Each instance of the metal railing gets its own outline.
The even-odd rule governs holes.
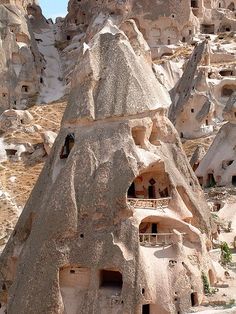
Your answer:
[[[164,246],[168,245],[173,244],[173,239],[174,233],[140,233],[139,235],[140,243],[141,245],[146,246]],[[183,235],[185,235],[185,233],[180,233]]]
[[[150,199],[146,199],[132,198],[128,198],[128,204],[135,208],[152,209],[163,209],[168,207],[171,197],[166,197],[168,198]]]

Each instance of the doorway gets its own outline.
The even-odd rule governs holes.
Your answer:
[[[191,306],[193,307],[198,305],[198,296],[197,292],[193,292],[192,294],[191,292]]]
[[[207,185],[208,187],[212,187],[216,185],[216,181],[215,181],[213,173],[209,173],[208,176],[207,181]],[[235,177],[236,179],[236,176]]]
[[[135,186],[134,181],[129,188],[128,191],[128,198],[135,198],[136,197],[135,190]]]
[[[151,199],[155,199],[156,197],[155,187],[156,186],[152,185],[148,187],[148,198]]]
[[[151,232],[154,234],[158,233],[158,227],[157,223],[152,223]]]
[[[232,176],[232,185],[235,186],[236,186],[236,175]]]
[[[150,304],[144,304],[142,307],[142,314],[150,314]]]

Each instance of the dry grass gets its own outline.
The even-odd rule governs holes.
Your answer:
[[[189,159],[191,158],[194,152],[198,145],[203,146],[207,152],[215,137],[215,135],[213,135],[208,137],[191,140],[188,140],[184,141],[183,146],[184,149],[186,154]]]
[[[34,186],[43,167],[45,159],[40,161],[41,162],[33,163],[20,161],[18,162],[8,161],[2,164],[0,168],[1,185],[0,188],[5,192],[9,193],[13,201],[17,206],[24,207],[25,204]],[[44,131],[49,130],[58,133],[60,126],[62,117],[66,106],[65,102],[61,103],[55,103],[42,106],[37,105],[29,109],[29,112],[33,115],[34,119],[31,124],[19,130],[5,134],[4,138],[6,142],[16,144],[25,143],[38,144],[43,142],[39,132],[32,132],[34,133],[27,132],[27,128],[31,127],[36,124],[40,126]],[[0,226],[3,218],[5,219],[2,214],[10,210],[11,210],[5,200],[0,200]],[[9,220],[11,216],[9,211]],[[14,177],[14,180],[10,179]]]

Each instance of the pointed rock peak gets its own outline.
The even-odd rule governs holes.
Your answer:
[[[64,122],[69,122],[77,120],[98,120],[113,117],[133,115],[170,106],[170,100],[169,94],[165,87],[157,80],[154,74],[150,63],[142,52],[141,46],[144,46],[144,40],[142,37],[142,44],[134,49],[125,33],[108,21],[104,28],[87,44],[89,49],[84,50],[80,57],[80,61],[76,67],[72,81],[72,90],[69,101],[69,105],[64,116]],[[140,37],[137,33],[136,39],[134,38],[133,43],[141,43]]]
[[[182,77],[176,87],[173,93],[173,101],[170,109],[169,116],[170,120],[174,123],[176,122],[176,119],[188,101],[192,91],[194,87],[195,82],[194,79],[197,73],[198,66],[200,63],[204,55],[207,56],[207,48],[206,50],[207,41],[200,42],[202,43],[197,44],[190,57]]]

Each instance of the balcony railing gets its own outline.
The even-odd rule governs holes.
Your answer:
[[[166,197],[168,198],[150,199],[146,199],[132,198],[128,198],[128,202],[132,207],[142,209],[140,208],[147,209],[151,209],[153,210],[158,209],[163,210],[168,207],[171,197]]]
[[[159,246],[164,246],[168,245],[173,244],[173,239],[174,233],[140,233],[139,236],[140,240],[140,244],[143,246],[148,246],[152,247]],[[183,235],[185,235],[185,233],[180,233]]]

